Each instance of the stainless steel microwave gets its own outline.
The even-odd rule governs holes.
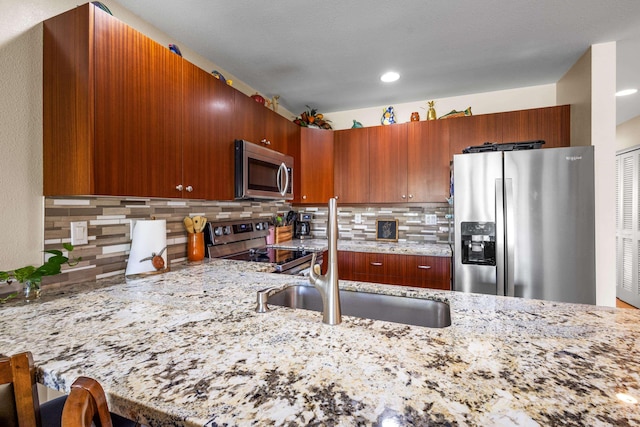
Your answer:
[[[293,157],[284,154],[255,144],[244,140],[235,140],[235,199],[276,199],[293,200]]]

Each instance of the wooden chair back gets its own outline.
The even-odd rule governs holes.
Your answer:
[[[61,427],[90,427],[93,421],[97,427],[113,427],[104,391],[100,384],[94,379],[86,377],[78,377],[72,385],[63,410]]]
[[[0,425],[11,427],[41,427],[38,395],[35,378],[35,369],[32,355],[29,351],[8,357],[0,358]]]

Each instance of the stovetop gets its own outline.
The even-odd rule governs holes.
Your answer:
[[[227,259],[239,260],[257,262],[265,262],[279,265],[283,265],[289,262],[309,257],[313,253],[309,251],[301,249],[284,249],[268,247],[261,248],[255,248],[241,253],[235,254],[225,257]]]

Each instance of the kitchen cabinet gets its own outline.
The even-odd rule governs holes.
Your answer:
[[[182,59],[91,4],[87,4],[45,21],[43,46],[43,149],[44,195],[71,195],[84,194],[174,197],[181,180],[181,77]]]
[[[570,106],[567,105],[549,107],[500,113],[502,117],[502,142],[513,142],[537,140],[545,140],[544,148],[566,147],[570,145]]]
[[[235,139],[243,139],[261,146],[290,155],[294,155],[295,146],[299,140],[300,134],[299,126],[281,116],[249,97],[238,91],[235,91],[234,104],[233,131]]]
[[[348,280],[439,289],[450,289],[451,274],[450,269],[451,262],[449,257],[440,257],[413,255],[382,253],[338,251],[338,271],[340,280]]]
[[[306,128],[302,127],[300,132],[299,155],[295,158],[297,159],[295,171],[294,193],[296,197],[295,202],[303,204],[326,204],[334,194],[334,136],[332,131],[322,129]]]
[[[366,203],[370,202],[369,183],[370,172],[369,165],[369,141],[368,136],[369,128],[359,128],[335,131],[334,136],[334,192],[339,204],[352,203]]]
[[[404,259],[405,268],[404,272],[405,284],[411,286],[449,290],[451,289],[451,258],[447,257],[422,256],[412,255],[403,255]]]
[[[234,187],[232,178],[234,174],[234,138],[232,124],[235,90],[223,82],[215,78],[211,74],[188,62],[183,60],[183,109],[182,156],[185,167],[181,181],[186,197],[202,199],[229,200],[234,199]],[[230,179],[219,179],[226,176]]]
[[[502,122],[503,116],[500,114],[487,114],[483,115],[443,119],[449,122],[449,160],[453,161],[453,155],[457,154],[461,154],[463,149],[467,147],[481,145],[487,142],[502,142]]]
[[[407,190],[409,202],[444,202],[449,196],[450,173],[449,146],[449,120],[434,120],[432,121],[421,121],[408,123],[407,154]]]
[[[369,156],[369,202],[376,203],[401,203],[411,201],[407,189],[407,124],[396,124],[392,125],[370,127],[368,134]]]

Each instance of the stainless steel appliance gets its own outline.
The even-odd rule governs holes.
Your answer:
[[[308,213],[299,213],[296,218],[295,223],[294,238],[304,239],[306,237],[310,236],[311,232],[311,226],[312,214]]]
[[[235,199],[276,199],[293,200],[293,173],[294,161],[292,157],[244,140],[235,140]]]
[[[454,289],[458,291],[503,295],[567,302],[595,304],[594,158],[593,147],[579,147],[509,151],[500,151],[511,147],[498,145],[489,152],[454,155],[454,217],[455,221],[454,270]]]
[[[276,271],[285,274],[308,274],[314,252],[302,247],[294,248],[278,248],[266,246],[266,237],[269,233],[269,223],[261,219],[249,219],[211,223],[207,223],[204,230],[207,256],[211,258],[221,258],[245,261],[261,262],[274,264]],[[322,264],[322,254],[318,253],[319,259],[317,263]]]

